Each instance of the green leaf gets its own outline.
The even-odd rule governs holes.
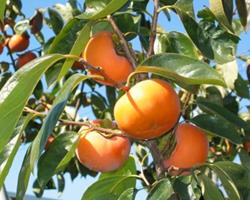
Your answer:
[[[249,170],[250,170],[250,155],[243,149],[241,149],[241,152],[240,150],[239,155],[242,165],[245,167]]]
[[[191,122],[195,124],[199,127],[203,129],[205,131],[213,135],[228,139],[229,140],[233,143],[236,144],[241,144],[242,142],[241,138],[234,125],[231,124],[231,123],[224,119],[215,115],[216,116],[212,116],[207,114],[201,114],[191,119]]]
[[[105,0],[107,1],[99,0],[88,0],[84,3],[86,4],[86,9],[84,13],[78,16],[77,17],[77,18],[82,19],[89,19],[94,20],[106,17],[106,16],[111,14],[120,9],[122,6],[126,4],[128,0],[118,0],[120,1],[114,0]]]
[[[167,179],[163,179],[161,180],[155,184],[155,185],[149,193],[148,198],[147,196],[147,200],[164,200],[169,199],[174,192],[170,181]]]
[[[33,90],[43,74],[51,65],[63,58],[62,55],[55,54],[53,55],[49,55],[38,58],[30,62],[17,71],[6,83],[0,92],[0,128],[1,126],[0,135],[0,153],[4,147],[8,142],[12,134],[24,107]],[[27,79],[28,81],[29,84],[27,84]]]
[[[202,174],[199,176],[200,182],[201,180],[202,194],[205,200],[224,200],[223,196],[219,189],[218,188],[211,179],[206,176],[207,175]]]
[[[58,191],[57,195],[58,193],[58,196],[60,196],[64,190],[65,186],[65,179],[63,175],[61,174],[57,174]]]
[[[57,173],[73,158],[76,147],[80,138],[78,134],[74,133],[67,132],[63,134],[62,134],[55,138],[53,142],[50,146],[40,158],[38,164],[38,181],[41,187],[43,188],[52,177],[54,175]]]
[[[30,164],[30,165],[33,170],[35,164],[44,148],[45,145],[47,141],[48,137],[52,132],[60,116],[63,111],[69,97],[73,89],[81,82],[92,77],[80,74],[74,74],[67,80],[60,91],[59,91],[57,96],[53,103],[53,105],[51,109],[44,120],[43,124],[38,134],[32,143]]]
[[[117,200],[134,200],[135,196],[135,189],[134,188],[130,188],[128,189],[121,193],[121,194]]]
[[[28,186],[29,180],[32,170],[30,164],[30,155],[31,145],[26,152],[25,157],[24,157],[20,172],[19,171],[18,180],[16,196],[16,200],[23,200],[24,198],[24,196]]]
[[[213,167],[213,168],[219,177],[221,178],[221,172],[222,174],[223,172],[224,176],[226,175],[224,182],[221,179],[223,186],[225,189],[229,197],[229,199],[241,199],[246,200],[250,198],[250,184],[249,186],[250,178],[250,171],[245,168],[242,166],[229,161],[219,161],[221,162],[216,162]],[[234,188],[226,188],[225,183],[226,182],[232,186],[233,184]],[[217,173],[219,172],[220,174]],[[240,193],[240,198],[239,196]]]
[[[212,68],[207,64],[201,61],[185,56],[177,54],[171,53],[167,53],[163,54],[159,54],[151,57],[147,59],[142,63],[135,69],[135,73],[144,72],[149,72],[157,74],[173,80],[174,81],[187,84],[194,85],[204,84],[225,85],[224,81],[221,76],[217,72],[217,71]]]
[[[101,179],[97,181],[89,187],[83,195],[81,200],[94,200],[92,199],[99,200],[117,200],[124,191],[132,187],[134,188],[136,184],[132,185],[134,184],[131,185],[131,178],[133,182],[134,179],[135,181],[136,176],[129,175],[131,176],[109,176],[111,177]]]
[[[5,146],[4,150],[0,153],[0,188],[2,187],[5,179],[10,169],[15,156],[21,144],[21,139],[22,133],[28,124],[30,120],[36,116],[35,114],[30,114],[20,119],[16,128],[15,127],[14,136],[9,143]]]
[[[60,32],[64,25],[64,22],[62,17],[55,9],[49,8],[48,7],[48,12],[50,19],[49,18],[49,23],[51,26],[53,30],[56,35]]]
[[[91,27],[91,23],[87,23],[81,30],[79,33],[79,34],[73,45],[71,50],[70,53],[72,55],[80,56],[80,55],[83,51],[89,39],[90,35]],[[67,59],[66,59],[59,74],[58,79],[59,80],[65,76],[68,71],[71,67],[75,61],[74,59],[69,58]]]
[[[74,44],[72,41],[75,41],[77,38],[77,32],[80,31],[85,24],[86,22],[83,20],[75,19],[75,18],[71,20],[63,27],[63,28],[55,38],[49,48],[48,53],[49,54],[55,53],[68,54]]]
[[[196,101],[199,107],[206,112],[210,114],[212,114],[216,116],[219,116],[223,118],[229,122],[235,125],[240,128],[248,129],[249,127],[249,125],[242,119],[227,109],[217,104],[213,103],[212,103],[208,101],[204,98],[197,98]]]
[[[194,19],[195,18],[193,18],[185,12],[177,8],[173,7],[174,8],[175,8],[177,12],[180,17],[185,28],[187,33],[194,43],[204,56],[210,59],[213,59],[214,57],[213,50],[211,44],[211,42],[209,36],[206,35],[204,31]]]
[[[219,23],[228,30],[232,32],[232,33],[234,32],[231,23],[232,25],[233,7],[233,1],[231,0],[209,0],[210,4],[210,8],[212,12],[216,18]]]
[[[235,0],[237,9],[240,19],[240,21],[244,29],[246,30],[247,24],[247,20],[248,14],[246,2],[245,0]]]
[[[197,49],[189,37],[182,33],[174,31],[168,33],[163,35],[166,37],[163,41],[164,42],[166,47],[165,52],[170,52],[177,53],[188,56],[194,58],[199,59],[199,55],[198,54]]]
[[[0,0],[0,6],[1,4],[0,9],[0,21],[2,21],[3,23],[5,9],[6,5],[6,0]]]
[[[179,0],[173,5],[176,7],[184,12],[185,12],[190,16],[194,18],[195,18],[193,6],[193,0]]]
[[[242,97],[243,98],[249,99],[250,97],[250,91],[248,85],[248,80],[244,80],[240,74],[238,74],[238,78],[236,80],[234,84],[237,95],[238,96]]]

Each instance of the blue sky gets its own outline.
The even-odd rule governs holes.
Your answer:
[[[68,175],[66,175],[66,185],[64,193],[61,195],[60,199],[66,200],[71,198],[76,199],[80,199],[84,191],[91,184],[96,180],[87,176],[87,179],[77,177],[72,183]],[[5,183],[8,191],[15,192],[17,183],[17,177],[21,166],[21,162],[27,149],[27,145],[21,147],[14,161],[14,163],[7,178]],[[45,8],[53,5],[56,3],[61,3],[65,5],[66,1],[60,0],[43,0],[37,1],[23,0],[23,11],[26,15],[28,17],[32,16],[36,8]],[[168,22],[165,16],[161,14],[159,20],[160,25],[168,31],[177,30],[175,31],[185,32],[182,24],[179,19],[176,15],[172,13],[171,16],[171,22]],[[239,50],[238,54],[246,53],[250,48],[249,46],[250,42],[250,35],[249,31],[246,33],[242,33],[240,42],[238,48]],[[199,1],[201,0],[195,0],[194,3],[195,7],[195,11],[201,9],[204,5],[208,5],[208,0]],[[45,197],[57,198],[57,192],[53,190],[51,191],[46,191],[43,196]],[[244,63],[238,61],[240,71],[243,77],[246,78],[245,69]],[[82,111],[81,115],[93,118],[90,108]],[[46,26],[42,31],[47,38],[53,34]],[[33,37],[31,41],[30,49],[33,49],[39,46],[36,40]],[[29,194],[33,194],[32,189],[32,185],[35,177],[31,177],[29,187],[27,193]],[[9,60],[5,53],[1,55],[0,60]],[[138,199],[144,199],[145,196],[143,192],[138,196]],[[136,42],[133,44],[135,48],[138,48],[138,44]],[[245,100],[244,103],[249,105],[249,101]],[[150,5],[148,10],[152,10],[152,5]],[[250,54],[248,51],[248,55]]]

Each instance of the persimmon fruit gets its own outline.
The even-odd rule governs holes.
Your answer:
[[[31,61],[31,60],[35,60],[33,59],[37,58],[36,54],[32,52],[27,52],[19,56],[18,60],[17,58],[16,66],[19,68],[20,68],[24,65]]]
[[[199,128],[191,124],[187,123],[183,123],[183,124],[178,125],[175,133],[176,140],[176,144],[175,148],[171,154],[169,158],[164,161],[164,165],[166,168],[171,167],[186,169],[203,164],[206,160],[208,155],[209,145],[209,143],[206,134]]]
[[[16,34],[11,37],[10,38],[8,41],[8,45],[10,49],[11,52],[19,52],[23,51],[28,48],[29,44],[29,37],[28,35],[24,33],[25,34],[18,35],[20,34]]]
[[[45,150],[48,150],[49,146],[52,144],[55,139],[55,137],[51,135],[50,135],[47,140],[46,144],[45,145]]]
[[[243,143],[244,149],[248,152],[250,152],[250,141],[247,141]]]
[[[103,84],[112,86],[121,84],[126,81],[129,74],[133,71],[133,67],[126,57],[118,55],[115,50],[115,46],[112,39],[112,33],[103,31],[94,35],[88,42],[84,50],[83,54],[83,58],[90,64],[95,67],[100,67],[100,70],[89,69],[90,74],[99,75],[104,76],[105,80],[95,80]]]
[[[116,103],[114,109],[114,114],[115,120],[119,128],[124,131],[129,135],[134,138],[141,139],[150,139],[158,137],[162,135],[171,129],[176,123],[180,115],[180,102],[178,97],[175,91],[170,84],[163,80],[157,79],[153,79],[151,80],[145,80],[138,83],[129,89]]]
[[[81,131],[80,129],[81,136],[80,140],[76,149],[76,155],[81,164],[90,169],[97,172],[106,172],[113,171],[120,168],[125,162],[128,158],[130,151],[131,146],[130,142],[127,138],[120,136],[114,136],[110,138],[105,137],[96,131],[88,131],[87,127],[83,127]],[[95,122],[98,123],[100,122]]]

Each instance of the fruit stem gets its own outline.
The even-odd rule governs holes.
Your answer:
[[[109,15],[108,14],[107,19],[110,23],[113,28],[113,29],[115,32],[119,37],[123,46],[123,48],[125,52],[127,57],[135,70],[136,66],[136,57],[133,51],[133,50],[130,49],[128,44],[126,40],[123,35],[123,34],[118,27],[111,15]]]
[[[155,140],[150,140],[145,142],[151,153],[155,164],[155,166],[157,177],[158,180],[164,177],[165,168],[164,168],[162,155],[157,146],[157,144]]]
[[[154,45],[156,37],[156,32],[158,17],[159,11],[158,13],[159,4],[159,0],[154,0],[154,10],[152,22],[151,27],[150,37],[150,41],[149,48],[147,53],[147,57],[149,57],[154,54]]]

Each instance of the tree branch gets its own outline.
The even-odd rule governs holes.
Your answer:
[[[126,55],[133,67],[134,69],[136,66],[136,56],[135,56],[133,51],[130,49],[128,44],[126,40],[123,35],[123,34],[118,27],[115,22],[111,15],[108,15],[107,18],[108,20],[112,26],[115,32],[119,37],[123,46],[124,52],[125,50]]]
[[[156,36],[156,32],[158,17],[159,0],[154,0],[154,12],[152,22],[151,28],[150,39],[149,49],[148,50],[147,57],[149,57],[154,54],[154,45]]]

